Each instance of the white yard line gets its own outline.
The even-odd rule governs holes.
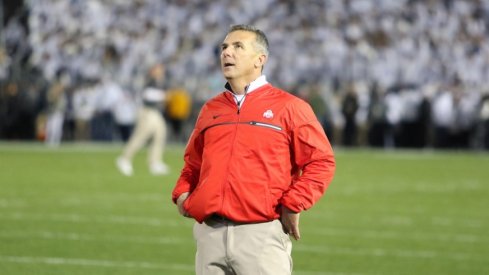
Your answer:
[[[123,235],[98,235],[82,234],[74,232],[64,232],[42,231],[0,231],[0,238],[12,239],[16,238],[21,239],[40,239],[57,240],[80,241],[85,242],[89,241],[96,242],[113,242],[126,243],[149,244],[172,244],[193,243],[193,239],[191,237],[191,232],[189,232],[189,238],[163,237],[146,237]]]
[[[37,257],[15,256],[4,255],[0,257],[0,262],[7,262],[25,264],[35,264],[58,265],[92,266],[96,267],[119,268],[151,269],[171,270],[190,271],[194,271],[194,265],[178,264],[162,264],[147,262],[121,261],[100,260],[88,259],[65,258],[55,257]]]
[[[163,226],[168,227],[179,227],[184,226],[191,227],[192,225],[182,218],[182,221],[171,220],[160,218],[162,219],[146,217],[134,217],[110,215],[99,216],[91,215],[69,214],[54,213],[46,214],[34,214],[18,212],[14,212],[12,213],[0,213],[0,219],[21,220],[33,220],[31,221],[39,220],[46,221],[46,220],[58,222],[87,223],[104,223],[127,224],[133,224],[151,226],[159,227]]]
[[[465,253],[450,253],[452,252],[441,253],[437,251],[419,250],[390,249],[378,248],[359,248],[337,247],[318,246],[298,244],[293,249],[297,251],[315,253],[339,255],[356,256],[392,257],[405,258],[437,259],[442,258],[458,261],[471,262],[480,262],[487,263],[487,259],[483,256]]]
[[[424,223],[429,222],[434,226],[438,227],[461,228],[475,229],[489,226],[486,218],[471,218],[451,217],[432,215],[429,216],[418,211],[413,211],[412,215],[404,214],[396,215],[392,213],[380,213],[377,215],[361,215],[355,219],[358,224],[380,224],[390,226],[410,227],[415,228],[418,226],[418,220],[420,220]],[[348,211],[340,212],[337,213],[329,212],[322,215],[320,214],[309,217],[313,220],[318,224],[323,223],[325,227],[328,224],[323,222],[327,220],[337,219],[343,217],[347,214],[350,215],[353,210]],[[424,215],[421,217],[415,217],[420,215]]]
[[[62,207],[69,206],[77,206],[82,207],[87,205],[91,206],[95,204],[103,206],[109,206],[118,205],[122,203],[129,203],[133,204],[150,203],[168,204],[168,207],[161,207],[160,211],[167,213],[173,212],[177,213],[177,209],[168,196],[155,194],[149,194],[131,195],[123,193],[115,194],[111,194],[93,195],[89,197],[74,196],[72,197],[67,196],[59,199],[55,203]],[[7,209],[12,208],[20,210],[30,207],[34,207],[34,205],[47,200],[43,198],[28,199],[8,198],[0,198],[0,209],[3,208]]]
[[[394,184],[391,182],[370,184],[359,186],[343,186],[335,190],[336,194],[346,196],[355,196],[361,194],[369,194],[373,193],[378,194],[402,194],[408,192],[414,192],[422,194],[449,194],[464,191],[474,192],[487,190],[487,186],[483,184],[483,180],[467,179],[466,180],[453,183],[448,182],[443,184],[433,184],[432,182],[419,180],[417,181],[404,181],[399,180]]]
[[[26,207],[28,206],[28,202],[24,199],[10,198],[0,198],[0,208],[19,208]]]
[[[335,272],[330,272],[312,271],[294,270],[293,269],[293,274],[296,275],[365,275],[368,273],[353,273]]]
[[[0,255],[0,262],[3,262],[19,264],[39,264],[65,266],[84,266],[108,268],[125,268],[142,269],[165,270],[179,271],[194,272],[194,265],[184,264],[161,264],[148,262],[120,261],[99,260],[89,259],[64,258],[56,257],[40,257],[18,256]],[[325,272],[301,270],[294,270],[294,274],[301,275],[367,275],[364,273],[355,273],[333,272]]]
[[[436,233],[432,233],[418,232],[414,231],[409,233],[397,231],[388,231],[366,230],[362,229],[354,230],[347,228],[339,228],[336,227],[332,228],[315,228],[311,230],[304,230],[305,234],[309,234],[323,236],[354,236],[362,238],[377,239],[398,239],[409,240],[428,241],[432,242],[436,241],[443,242],[453,242],[469,244],[480,243],[488,243],[489,239],[484,236],[462,233],[458,232],[453,234],[440,232]]]

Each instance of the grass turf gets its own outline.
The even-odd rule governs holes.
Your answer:
[[[40,144],[0,143],[0,274],[193,274],[194,243],[192,237],[192,221],[179,217],[169,197],[182,165],[183,146],[169,146],[165,158],[173,172],[163,177],[150,176],[145,164],[146,152],[140,152],[135,159],[135,174],[132,178],[120,175],[114,165],[115,158],[121,150],[121,145],[64,145],[57,149],[47,148]],[[325,196],[311,209],[301,215],[301,241],[293,242],[294,274],[489,274],[489,155],[481,153],[406,151],[345,150],[337,149],[337,173]]]

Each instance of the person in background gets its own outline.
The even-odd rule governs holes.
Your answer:
[[[451,85],[447,87],[434,98],[432,112],[433,122],[435,129],[435,134],[434,147],[440,149],[466,149],[470,147],[472,141],[471,134],[474,130],[478,110],[479,98],[477,94],[468,92],[468,87],[457,78]]]
[[[75,89],[73,97],[73,104],[75,124],[75,139],[78,141],[89,141],[91,136],[91,121],[94,115],[96,110],[97,100],[97,90],[99,85],[97,83],[98,81],[94,79],[83,79]]]
[[[47,98],[48,106],[47,111],[46,132],[45,130],[46,136],[45,143],[49,146],[56,147],[60,145],[62,139],[63,133],[63,123],[64,125],[66,107],[67,103],[65,93],[67,85],[67,81],[65,77],[60,77],[60,79],[53,83],[48,91]]]
[[[173,136],[175,141],[180,142],[185,141],[184,139],[188,138],[188,135],[186,138],[184,131],[185,122],[187,121],[190,116],[192,109],[192,100],[190,95],[186,89],[182,88],[176,88],[174,89],[170,89],[167,93],[167,103],[165,109],[166,113],[166,117],[171,125]]]
[[[329,140],[330,144],[334,144],[334,134],[332,113],[329,102],[324,98],[319,85],[315,84],[312,85],[308,84],[300,84],[296,86],[298,87],[293,87],[292,90],[297,90],[298,92],[296,96],[305,101],[310,105],[318,120],[321,124]]]
[[[386,129],[386,105],[384,101],[384,93],[376,82],[370,88],[370,102],[368,112],[368,122],[369,126],[367,136],[368,134],[368,142],[369,146],[378,147],[383,147],[385,142],[384,138],[384,134]]]
[[[489,150],[489,93],[485,92],[487,93],[481,98],[479,116],[479,122],[482,134],[481,137],[481,147],[486,150]]]
[[[357,130],[356,115],[359,108],[358,100],[358,96],[353,83],[352,83],[347,86],[345,96],[342,102],[342,113],[344,117],[345,121],[345,125],[344,126],[342,135],[343,145],[348,146],[357,146]]]
[[[116,160],[116,166],[123,175],[128,176],[133,175],[133,169],[132,160],[136,153],[145,145],[148,140],[151,140],[148,152],[148,164],[150,173],[154,175],[165,175],[169,173],[169,168],[163,161],[163,154],[166,141],[166,125],[162,115],[162,109],[165,99],[165,92],[163,88],[165,77],[165,68],[163,64],[159,63],[150,68],[149,73],[149,77],[146,87],[143,91],[142,96],[142,106],[139,110],[135,128],[128,142],[124,148],[122,153]]]
[[[220,59],[222,72],[227,82],[225,86],[226,90],[208,101],[202,108],[186,148],[184,158],[185,163],[172,194],[172,199],[177,205],[180,214],[196,220],[193,231],[197,246],[195,269],[196,274],[265,274],[274,275],[291,274],[292,267],[290,234],[296,240],[300,240],[299,221],[300,214],[314,205],[322,196],[334,176],[335,164],[333,151],[320,123],[309,105],[304,101],[270,84],[262,73],[269,54],[268,40],[262,31],[248,25],[237,25],[231,27],[221,45]]]

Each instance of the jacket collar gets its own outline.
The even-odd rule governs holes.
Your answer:
[[[268,82],[265,75],[262,75],[260,76],[245,87],[245,94],[248,94],[267,84],[268,84]],[[234,94],[231,87],[229,83],[227,82],[225,85],[226,90]]]

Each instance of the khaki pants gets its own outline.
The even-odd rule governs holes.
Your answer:
[[[163,154],[166,136],[166,125],[160,111],[154,108],[142,107],[138,115],[138,119],[134,130],[127,145],[125,147],[122,156],[126,159],[131,161],[136,153],[144,146],[150,138],[151,142],[148,153],[148,163],[160,163],[162,160],[162,154]]]
[[[288,235],[283,232],[282,226],[279,220],[264,223],[248,224],[238,224],[231,222],[219,221],[211,219],[201,224],[197,223],[194,226],[194,236],[197,244],[196,263],[196,275],[229,275],[233,274],[242,275],[290,275],[292,271],[292,261],[291,254],[292,244]]]

